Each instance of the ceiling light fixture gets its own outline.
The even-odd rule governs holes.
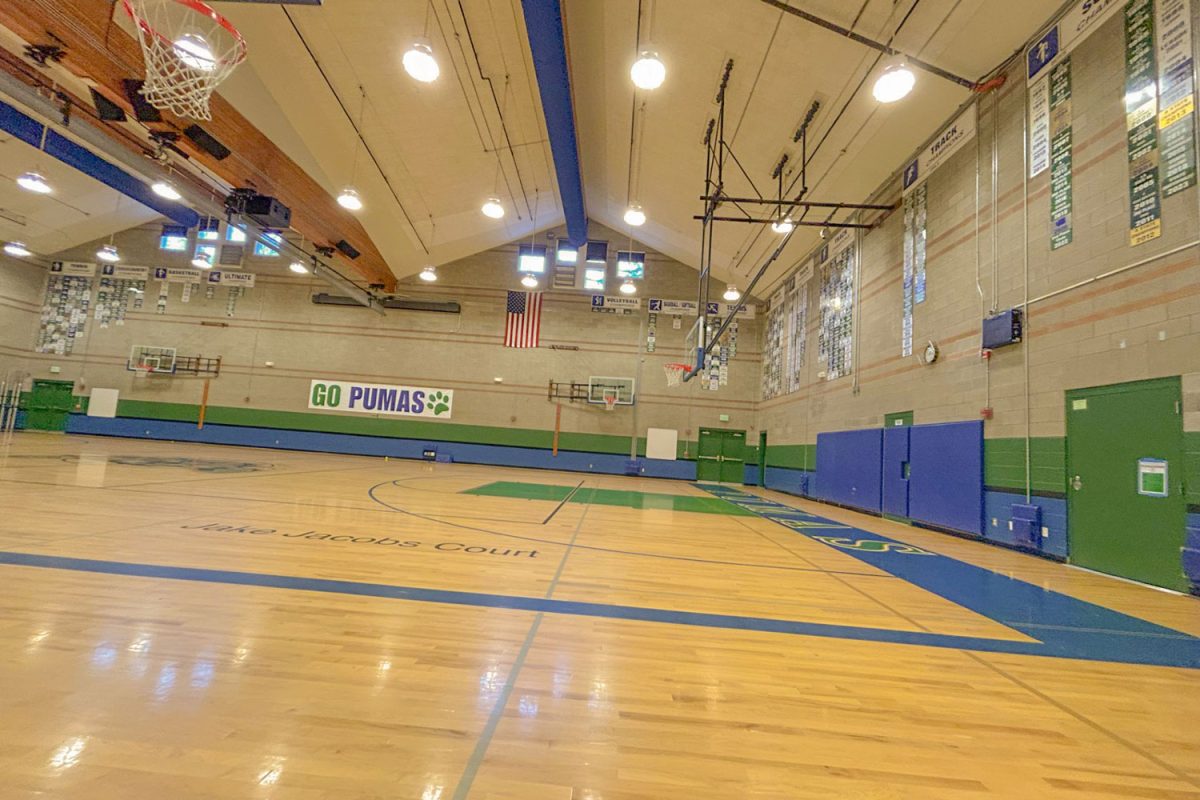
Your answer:
[[[624,213],[624,221],[629,225],[637,227],[643,225],[646,220],[646,216],[640,204],[632,203]]]
[[[654,90],[661,86],[665,79],[666,67],[654,50],[642,50],[630,70],[631,79],[637,88],[645,90]]]
[[[151,185],[152,191],[157,195],[167,200],[176,201],[180,200],[182,196],[172,183],[164,180],[159,180]]]
[[[505,214],[505,209],[499,197],[493,196],[487,199],[481,208],[481,212],[486,216],[493,219],[501,219]]]
[[[51,193],[53,189],[43,176],[37,172],[29,171],[20,175],[16,180],[20,187],[29,191],[41,194],[46,194]]]
[[[723,295],[724,300],[731,303],[736,302],[741,298],[741,293],[734,284],[728,284],[726,290]]]
[[[191,261],[192,266],[199,269],[208,270],[212,268],[212,264],[208,257],[198,253]]]
[[[636,284],[630,279],[627,279],[620,285],[619,289],[620,293],[627,295],[635,294],[637,290]]]
[[[358,211],[363,208],[363,203],[359,194],[353,187],[347,187],[341,192],[337,198],[338,204],[347,210]]]
[[[432,47],[430,41],[424,38],[418,38],[413,40],[408,49],[403,55],[402,63],[406,72],[414,79],[423,83],[429,83],[434,81],[440,76],[440,68],[432,52]]]
[[[3,248],[4,252],[11,256],[23,258],[32,255],[32,252],[28,249],[24,243],[15,241],[6,243]]]
[[[781,234],[790,234],[794,229],[794,222],[787,216],[783,216],[771,224],[771,227],[774,232]]]
[[[423,281],[428,282],[435,282],[438,278],[435,266],[430,265],[423,268],[418,277]]]
[[[290,263],[289,268],[290,271],[297,274],[308,274],[309,268],[302,261],[296,260]]]
[[[884,70],[875,82],[872,91],[873,96],[878,102],[886,104],[896,102],[908,95],[912,90],[915,84],[916,78],[915,74],[905,62],[902,56],[897,56]]]
[[[538,284],[537,278],[532,274],[526,273],[521,280],[522,285],[530,289],[537,288]]]
[[[210,45],[201,35],[192,33],[186,33],[173,42],[173,49],[175,54],[183,64],[192,69],[201,72],[211,72],[217,67],[217,60]]]
[[[120,261],[120,255],[118,250],[115,245],[110,243],[102,245],[96,252],[95,257],[99,260],[108,263],[115,263]]]

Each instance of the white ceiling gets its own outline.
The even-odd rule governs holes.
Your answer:
[[[700,224],[691,217],[701,211],[705,152],[701,141],[708,121],[716,112],[715,96],[724,62],[735,59],[727,103],[727,134],[738,157],[764,194],[773,189],[769,174],[785,150],[791,154],[789,166],[799,166],[799,149],[790,138],[815,98],[823,105],[810,132],[810,152],[845,105],[845,112],[809,164],[809,200],[863,202],[971,96],[967,89],[922,71],[912,95],[893,106],[880,106],[869,94],[875,73],[855,92],[879,53],[756,0],[644,0],[643,38],[656,48],[668,68],[666,83],[657,91],[635,93],[628,73],[636,51],[638,0],[564,0],[587,205],[590,217],[618,229],[628,200],[641,202],[649,219],[638,237],[671,257],[697,266]],[[1039,29],[1053,9],[1043,0],[917,0],[917,6],[894,41],[899,49],[975,81],[998,65]],[[914,3],[907,0],[792,0],[792,5],[872,38],[885,40]],[[779,240],[767,227],[724,222],[718,226],[712,272],[717,278],[744,283]],[[756,293],[760,293],[817,244],[818,231],[801,228]],[[634,160],[632,197],[628,197],[632,109],[645,102]],[[727,194],[750,194],[749,184],[727,177]]]
[[[396,276],[415,274],[425,264],[443,264],[516,239],[563,221],[519,0],[463,0],[464,17],[457,0],[337,0],[318,7],[214,3],[247,37],[250,56],[221,89],[221,94],[333,195],[353,182],[367,204],[359,218]],[[424,35],[431,39],[442,76],[432,84],[420,84],[404,72],[400,59],[411,38]],[[478,208],[493,192],[502,196],[509,213],[499,222],[483,217]],[[359,126],[380,167],[359,149],[353,127],[333,91]],[[492,79],[507,131],[506,138],[485,77]],[[468,23],[478,57],[466,35]],[[426,35],[426,8],[432,9]]]
[[[39,153],[37,148],[6,134],[0,134],[0,240],[24,242],[35,254],[47,256],[160,218],[159,214],[52,157]],[[15,182],[17,175],[30,170],[42,173],[54,189],[53,194],[41,195],[21,189]]]

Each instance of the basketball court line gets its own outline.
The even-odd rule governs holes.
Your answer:
[[[546,525],[572,498],[585,483],[581,480],[558,504],[542,522],[541,525]],[[578,527],[577,527],[575,536],[573,536],[570,544],[573,545],[578,533]],[[584,515],[585,517],[588,506],[585,506]],[[582,515],[580,521],[582,524]]]
[[[1200,669],[1200,639],[1176,632],[1168,647],[1151,647],[1145,637],[1134,641],[1109,633],[1098,635],[1083,634],[1064,644],[1061,640],[1027,642],[925,632],[859,627],[799,621],[538,598],[271,574],[100,560],[0,551],[0,564],[133,577],[283,589],[497,609],[733,630],[969,650],[1019,655],[1046,656],[1078,660]]]
[[[894,576],[879,572],[834,571],[822,569],[704,559],[693,557],[643,552],[576,544],[574,548],[621,555],[750,568],[780,570],[794,572],[810,572],[853,575],[857,577],[889,578]],[[378,504],[394,512],[436,523],[474,532],[562,547],[566,546],[564,542],[520,535],[450,522],[444,519],[423,514],[390,504],[375,495],[381,486],[398,485],[398,481],[386,481],[370,487],[367,492],[369,497]]]
[[[503,688],[493,707],[488,719],[465,766],[451,800],[465,800],[469,792],[501,720],[522,669],[546,612],[539,611],[535,616],[524,641],[510,669]],[[573,550],[573,546],[581,530],[591,504],[585,504],[571,537],[544,595],[544,599],[551,599]],[[585,481],[580,481],[576,489],[583,486]]]

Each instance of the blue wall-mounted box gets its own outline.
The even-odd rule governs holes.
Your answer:
[[[987,349],[995,349],[1022,341],[1022,321],[1020,309],[1009,309],[995,315],[985,318],[982,325],[982,348]]]
[[[1040,548],[1041,536],[1041,506],[1029,504],[1015,504],[1011,507],[1012,521],[1012,528],[1015,543],[1034,548]]]

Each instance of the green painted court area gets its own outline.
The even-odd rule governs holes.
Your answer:
[[[499,481],[466,490],[465,494],[560,502],[569,497],[571,503],[617,506],[646,510],[660,510],[741,516],[752,516],[752,514],[720,498],[704,497],[593,488],[583,488],[576,490],[575,486]]]

